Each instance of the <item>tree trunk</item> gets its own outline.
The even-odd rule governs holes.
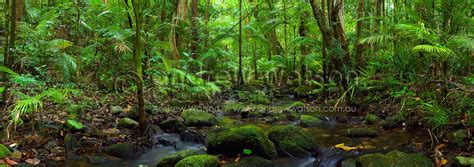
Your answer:
[[[364,17],[365,1],[366,0],[359,0],[358,6],[357,9],[357,16],[356,35],[356,65],[360,67],[364,65],[364,54],[363,56],[364,49],[364,45],[358,42],[362,39],[362,30],[364,27],[364,23],[362,19]]]
[[[239,21],[240,19],[239,26],[239,59],[238,76],[238,81],[239,85],[243,85],[244,84],[242,67],[243,65],[242,44],[242,0],[239,0]]]
[[[9,39],[7,50],[8,53],[5,58],[5,66],[13,70],[14,64],[14,52],[13,52],[15,45],[16,35],[17,19],[18,21],[17,12],[17,2],[20,0],[12,0],[11,3],[10,24]]]
[[[142,13],[140,5],[140,0],[134,0],[133,2],[132,0],[133,9],[135,20],[135,37],[133,42],[134,48],[133,53],[133,57],[137,78],[136,76],[137,92],[138,99],[139,113],[139,126],[143,133],[147,125],[147,117],[144,108],[144,102],[143,91],[144,89],[143,82],[142,57],[141,59],[142,51],[141,31],[142,29]]]
[[[191,48],[191,54],[193,58],[193,59],[197,59],[199,57],[198,53],[199,45],[199,27],[198,22],[199,24],[198,11],[198,0],[192,0],[191,5],[192,11],[191,28],[192,32],[191,37],[192,35]]]

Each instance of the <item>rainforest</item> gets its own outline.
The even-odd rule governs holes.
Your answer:
[[[111,167],[335,167],[474,167],[474,33],[474,0],[0,0],[0,166],[82,167],[86,166]]]

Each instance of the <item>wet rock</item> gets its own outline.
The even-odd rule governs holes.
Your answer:
[[[179,161],[175,166],[176,167],[192,167],[190,166],[197,167],[218,167],[219,165],[219,160],[217,157],[210,155],[191,155],[193,156],[189,156]]]
[[[287,125],[283,126],[277,126],[273,127],[269,130],[268,135],[269,139],[273,142],[278,151],[281,155],[300,156],[309,156],[316,146],[316,142],[313,137],[301,128],[293,125]]]
[[[467,130],[458,130],[449,134],[448,137],[449,141],[454,144],[454,145],[458,147],[462,147],[466,146],[466,141],[468,138],[468,134]]]
[[[157,167],[173,167],[181,160],[189,156],[196,155],[197,155],[200,153],[196,150],[189,149],[181,151],[180,151],[167,156],[160,159],[159,164],[158,162]]]
[[[177,118],[169,118],[164,121],[162,121],[159,125],[159,127],[167,132],[176,133],[180,133],[186,129],[185,125],[184,125],[183,121]]]
[[[427,157],[421,154],[415,153],[410,154],[394,150],[384,155],[379,153],[363,155],[357,158],[357,164],[360,164],[361,167],[369,167],[382,166],[403,167],[407,166],[416,167],[432,167],[433,165],[432,161]]]
[[[219,154],[236,155],[240,153],[245,149],[250,149],[255,154],[262,157],[270,158],[276,155],[276,150],[273,144],[261,129],[257,127],[252,125],[245,126],[236,128],[231,128],[227,130],[222,130],[218,132],[212,132],[208,134],[207,145],[208,153],[213,154]]]
[[[107,157],[101,156],[97,156],[93,155],[95,156],[90,155],[92,156],[87,156],[87,159],[88,163],[96,165],[101,164],[108,162],[109,162],[109,159],[105,158]]]
[[[341,167],[355,167],[357,166],[356,163],[357,162],[356,159],[352,158],[347,158],[349,159],[346,159],[342,161],[341,162]]]
[[[474,157],[470,157],[456,156],[454,160],[456,165],[468,167],[470,167],[474,166]]]
[[[175,145],[179,142],[179,138],[176,135],[164,133],[164,134],[159,135],[156,139],[157,139],[158,143],[165,146],[170,146]]]
[[[189,142],[200,143],[205,143],[205,141],[206,137],[203,135],[197,132],[196,130],[188,128],[189,129],[187,129],[181,133],[180,132],[180,136],[181,140]]]
[[[70,134],[67,134],[64,138],[64,147],[66,151],[67,152],[69,153],[73,151],[77,146],[77,141],[74,135]]]
[[[340,116],[336,117],[336,122],[341,123],[349,123],[350,121],[348,117],[346,116]]]
[[[118,157],[123,158],[130,158],[136,156],[134,148],[131,144],[127,143],[122,143],[120,144],[114,144],[107,147],[104,150],[107,154]]]
[[[217,120],[214,115],[211,114],[204,111],[199,110],[195,109],[187,109],[181,113],[181,117],[182,116],[184,120],[184,124],[187,126],[213,126],[217,124]]]
[[[301,115],[300,118],[300,122],[301,126],[306,127],[312,127],[316,126],[321,125],[323,121],[315,117],[308,115]]]
[[[135,128],[139,126],[139,123],[136,121],[127,117],[123,118],[122,117],[119,121],[118,126],[128,128]]]
[[[370,125],[378,123],[380,120],[380,119],[377,115],[373,114],[367,114],[365,118],[365,123]]]
[[[111,106],[110,109],[111,114],[115,115],[123,112],[123,108],[119,106]]]
[[[223,165],[222,167],[273,167],[276,165],[270,160],[268,160],[257,156],[254,156],[250,157],[246,157],[242,158],[237,162],[228,163]]]
[[[375,129],[371,128],[349,128],[351,129],[347,129],[345,135],[348,137],[353,137],[357,138],[364,137],[375,137],[377,136],[379,132]]]

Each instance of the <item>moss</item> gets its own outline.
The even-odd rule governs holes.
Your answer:
[[[290,154],[293,156],[306,156],[310,155],[310,151],[316,146],[316,142],[313,137],[306,132],[302,128],[292,125],[287,125],[283,126],[278,126],[272,127],[269,131],[268,136],[270,140],[274,143],[278,151],[284,155]]]
[[[382,126],[385,129],[393,129],[399,126],[401,122],[401,119],[396,115],[392,115],[394,116],[390,116],[383,121]]]
[[[10,155],[11,153],[11,152],[5,145],[1,144],[0,145],[0,159],[2,159]]]
[[[164,130],[168,132],[180,133],[181,132],[185,130],[186,128],[182,121],[177,118],[169,118],[159,123],[159,127]]]
[[[266,114],[267,112],[267,107],[265,105],[257,104],[251,104],[244,108],[245,109],[241,112],[241,116],[244,118],[255,118],[260,117]]]
[[[365,167],[377,167],[381,166],[402,167],[408,166],[415,167],[432,167],[433,165],[430,159],[427,157],[421,154],[413,153],[414,154],[409,154],[395,150],[390,152],[385,155],[379,153],[363,155],[357,158],[357,162],[358,166]]]
[[[367,114],[365,118],[365,123],[371,125],[371,124],[375,124],[379,122],[380,120],[380,119],[377,115],[373,114]]]
[[[322,122],[321,120],[315,117],[307,115],[302,115],[301,114],[300,119],[301,126],[306,127],[312,127],[320,125]]]
[[[123,143],[119,144],[114,144],[105,148],[105,152],[110,155],[123,158],[127,158],[134,157],[135,155],[134,148],[131,144],[127,143]]]
[[[276,155],[276,151],[274,146],[272,142],[268,138],[261,129],[253,125],[243,126],[244,127],[233,128],[226,130],[221,130],[217,132],[213,132],[208,135],[208,140],[207,147],[209,154],[219,154],[236,155],[240,153],[245,149],[250,149],[255,154],[266,158],[270,158]]]
[[[217,157],[210,155],[194,155],[185,158],[179,161],[175,166],[176,167],[218,167],[219,165],[219,160]]]
[[[290,105],[290,109],[298,111],[299,110],[301,110],[299,109],[305,107],[305,104],[302,102],[300,101],[296,101],[294,102]]]
[[[378,135],[378,131],[376,129],[370,128],[351,128],[346,130],[346,136],[351,137],[376,137]]]
[[[183,150],[172,154],[165,157],[161,158],[158,164],[157,163],[157,167],[173,167],[181,160],[189,156],[196,155],[200,154],[199,153],[198,151],[190,149],[186,149],[188,150]]]
[[[258,104],[262,104],[267,105],[271,103],[270,99],[269,98],[265,93],[266,92],[260,91],[254,91],[256,92],[252,92],[249,96],[249,100],[251,103]]]
[[[195,109],[187,109],[182,112],[181,115],[182,116],[184,120],[184,124],[187,126],[211,126],[216,125],[218,121],[217,120],[214,115],[211,114],[201,110]]]
[[[456,156],[454,160],[456,165],[462,166],[466,166],[466,167],[470,166],[470,167],[474,166],[474,157],[470,157]]]
[[[239,162],[234,162],[222,165],[224,166],[222,167],[271,167],[275,166],[271,160],[268,160],[257,156],[253,156],[251,157],[247,157],[241,158]]]
[[[127,128],[135,128],[139,126],[139,123],[136,121],[130,118],[126,117],[125,118],[121,118],[118,123],[119,126]]]

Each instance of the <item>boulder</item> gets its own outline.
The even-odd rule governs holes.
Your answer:
[[[300,156],[307,156],[311,155],[311,151],[316,147],[316,143],[315,139],[302,128],[292,125],[287,125],[283,126],[277,126],[273,127],[269,130],[268,135],[269,139],[273,142],[278,151],[281,155]]]
[[[135,156],[136,154],[133,146],[129,143],[121,143],[119,144],[114,144],[107,147],[106,147],[104,151],[108,154],[114,156],[122,158],[130,158]]]
[[[347,129],[345,135],[348,137],[362,138],[365,137],[374,137],[378,136],[378,132],[379,133],[376,129],[371,128],[367,128],[364,127],[360,128],[353,128]]]
[[[0,159],[2,159],[10,155],[11,154],[11,150],[10,152],[9,148],[2,144],[0,144]]]
[[[246,157],[242,158],[237,162],[228,163],[221,166],[224,167],[273,167],[276,165],[270,160],[269,160],[256,156],[252,156],[250,157]]]
[[[392,115],[394,116],[390,116],[383,121],[382,126],[385,129],[393,129],[399,127],[401,123],[401,121],[398,117],[397,115]]]
[[[365,123],[370,125],[378,123],[380,120],[380,119],[377,115],[373,114],[367,114],[365,118]]]
[[[218,131],[214,131],[208,134],[207,145],[208,153],[213,154],[225,154],[233,156],[243,152],[244,149],[249,149],[256,155],[266,158],[270,158],[276,155],[276,150],[273,144],[261,129],[257,127],[252,125],[228,129],[222,129]]]
[[[188,150],[183,150],[172,154],[165,157],[161,158],[158,164],[157,163],[157,167],[173,167],[181,160],[189,156],[196,155],[200,154],[199,153],[197,150],[187,149]]]
[[[322,124],[323,121],[318,118],[308,115],[301,115],[300,118],[300,122],[301,126],[306,127],[312,127],[317,126],[321,124]]]
[[[219,160],[217,157],[210,155],[205,154],[203,155],[195,155],[189,156],[179,161],[175,166],[176,167],[218,167],[219,165]]]
[[[176,133],[180,133],[187,129],[186,128],[182,120],[181,120],[177,118],[169,118],[159,123],[159,127],[165,131],[167,132]]]
[[[184,124],[187,126],[213,126],[217,124],[217,120],[214,115],[204,111],[196,109],[187,109],[182,112],[181,115],[182,116],[184,120]]]
[[[111,114],[113,114],[113,115],[121,113],[123,110],[123,108],[119,106],[111,106],[110,109]]]
[[[136,121],[130,118],[126,117],[125,118],[121,118],[119,121],[118,126],[128,128],[135,128],[139,126],[139,123]]]
[[[408,166],[415,167],[433,167],[433,164],[430,158],[418,153],[413,153],[411,154],[398,151],[395,150],[388,153],[384,155],[379,153],[362,155],[356,159],[358,166],[365,167],[377,167],[381,166],[400,167],[404,167]]]

